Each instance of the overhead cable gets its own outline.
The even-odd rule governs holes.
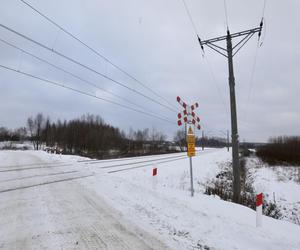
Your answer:
[[[27,51],[7,41],[0,38],[0,41],[9,46],[18,50],[22,52],[21,56],[24,54],[26,54],[44,63],[49,65],[54,68],[67,74],[91,86],[95,87],[95,88],[107,93],[135,106],[141,108],[141,105],[135,103],[130,100],[103,88],[102,88],[95,84],[89,81],[88,81],[81,77],[72,73],[72,72],[66,70],[46,60]],[[18,69],[20,69],[20,62]],[[150,113],[152,112],[146,111]]]
[[[266,27],[265,14],[266,4],[267,0],[264,0],[264,2],[262,12],[262,16],[260,24],[260,27],[264,26],[265,27],[265,31],[263,35],[262,41],[259,45],[261,33],[260,31],[259,36],[257,43],[257,45],[255,51],[255,55],[254,59],[250,76],[248,93],[245,107],[244,116],[245,121],[247,121],[247,117],[249,112],[249,106],[250,100],[252,96],[253,87],[254,83],[254,78],[256,67],[258,55],[258,51],[259,47],[261,47],[264,41],[266,32]]]
[[[210,73],[214,84],[216,88],[221,101],[225,112],[228,113],[228,111],[225,104],[224,99],[222,95],[217,81],[211,65],[206,57],[205,57],[209,70]],[[183,3],[187,14],[193,27],[193,29],[197,37],[203,52],[202,57],[204,57],[204,50],[202,45],[201,44],[201,40],[198,34],[196,26],[192,16],[189,10],[188,6],[185,1],[186,0],[182,0]]]
[[[183,3],[187,14],[192,25],[194,31],[196,35],[197,36],[198,36],[198,32],[195,24],[191,14],[187,5],[185,1],[186,0],[182,0]]]
[[[93,48],[85,42],[84,42],[76,36],[74,35],[69,31],[57,23],[52,19],[47,16],[27,2],[23,0],[19,0],[22,2],[30,8],[48,21],[55,26],[68,35],[87,48],[99,57],[101,58],[111,65],[139,84],[145,88],[153,94],[163,100],[171,106],[175,106],[172,104],[165,98],[152,89],[142,82],[119,66],[103,55],[99,53],[96,49]]]
[[[115,80],[112,78],[80,62],[72,58],[65,55],[60,52],[53,49],[29,37],[5,25],[1,24],[0,23],[0,27],[1,27],[35,44],[63,58],[88,70],[112,82],[129,90],[157,104],[174,112],[174,114],[178,112],[174,109],[150,97],[130,87],[119,81]]]
[[[224,10],[226,22],[227,30],[229,30],[228,17],[228,13],[227,4],[226,0],[222,1],[224,2]]]
[[[110,103],[124,108],[139,113],[161,120],[174,125],[174,122],[156,115],[151,114],[142,110],[136,109],[126,105],[115,102],[105,98],[99,97],[93,94],[68,86],[61,83],[46,79],[40,77],[32,74],[17,70],[7,66],[3,65],[0,64],[0,67],[9,71],[17,73],[32,78],[63,88],[76,92],[83,95],[91,97]]]

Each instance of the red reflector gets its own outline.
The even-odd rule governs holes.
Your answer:
[[[178,120],[178,126],[181,126],[182,124],[181,120]]]
[[[187,122],[187,117],[184,117],[184,121]]]
[[[152,175],[155,176],[157,175],[157,168],[153,168],[153,172]]]
[[[263,194],[261,193],[257,195],[256,198],[256,205],[257,207],[261,205],[262,205],[263,201]]]
[[[178,113],[178,119],[181,119],[182,116],[181,113]]]
[[[193,118],[192,123],[195,124],[195,120]]]
[[[177,101],[180,102],[180,100],[181,100],[179,96],[177,96]]]

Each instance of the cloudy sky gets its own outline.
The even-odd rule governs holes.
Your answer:
[[[227,62],[225,58],[206,48],[203,57],[192,26],[184,7],[182,0],[87,0],[25,0],[30,4],[133,76],[172,104],[172,109],[180,111],[180,106],[175,102],[178,94],[189,103],[199,102],[198,114],[204,131],[209,135],[222,135],[222,131],[230,129],[230,116]],[[105,121],[125,130],[152,127],[162,131],[171,138],[177,129],[176,113],[141,96],[30,42],[0,27],[0,38],[17,46],[60,67],[105,90],[120,96],[122,100],[56,69],[7,45],[0,41],[0,64],[84,91],[171,120],[174,124],[125,109],[116,105],[89,97],[13,72],[0,68],[0,125],[12,128],[25,125],[27,117],[42,112],[53,120],[77,118],[86,113],[101,115]],[[299,80],[300,66],[300,19],[299,14],[300,2],[295,0],[279,1],[280,0],[267,1],[265,12],[265,28],[261,40],[262,46],[257,49],[257,34],[253,37],[234,59],[236,86],[239,135],[241,141],[265,141],[272,135],[300,135],[300,84]],[[167,103],[96,55],[39,15],[19,0],[1,0],[0,17],[0,24],[7,26],[125,85],[166,105]],[[226,23],[223,0],[186,0],[199,35],[203,40],[226,34]],[[262,17],[264,0],[247,1],[227,0],[228,23],[231,33],[257,27]]]

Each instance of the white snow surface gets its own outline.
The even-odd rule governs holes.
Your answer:
[[[83,161],[88,159],[75,156],[53,155],[40,151],[0,151],[0,249],[197,249],[300,249],[300,227],[289,222],[277,220],[264,216],[262,228],[255,228],[255,211],[245,207],[217,199],[203,194],[203,184],[215,176],[219,171],[219,164],[231,160],[231,153],[224,149],[206,149],[193,158],[194,181],[195,193],[194,197],[190,196],[189,162],[184,153],[98,161]],[[158,167],[158,176],[152,177],[152,167]],[[118,170],[124,171],[112,172]]]
[[[280,210],[282,215],[282,219],[287,220],[300,225],[300,166],[270,166],[262,162],[256,157],[248,158],[247,167],[250,171],[250,175],[253,179],[255,189],[257,193],[262,192],[268,201],[276,202],[276,203]]]

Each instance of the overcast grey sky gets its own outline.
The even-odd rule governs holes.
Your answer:
[[[49,1],[27,0],[33,6],[75,35],[165,98],[180,110],[175,98],[178,94],[189,103],[199,102],[198,112],[203,128],[211,135],[217,135],[220,130],[230,129],[230,115],[227,62],[225,58],[206,48],[205,57],[202,57],[200,48],[191,24],[181,0],[111,0],[107,1],[93,0],[53,0]],[[256,34],[234,59],[240,141],[266,141],[270,136],[283,135],[299,135],[300,113],[300,86],[299,82],[300,54],[299,32],[300,28],[300,1],[294,0],[281,1],[277,0],[268,0],[265,12],[266,28],[263,33],[263,44],[258,50],[254,77],[252,83],[250,79],[256,52],[257,36]],[[0,27],[0,38],[10,42],[78,75],[87,80],[138,104],[140,108],[174,120],[174,125],[88,97],[11,72],[0,68],[0,125],[12,128],[24,125],[28,116],[41,112],[50,116],[52,120],[77,118],[85,113],[99,114],[105,121],[122,129],[154,127],[172,137],[177,128],[176,114],[133,93],[19,37]],[[18,0],[1,0],[0,23],[10,27],[129,86],[153,98],[157,97],[123,74],[61,31]],[[0,42],[0,64],[26,72],[122,103],[125,103],[47,65]],[[195,23],[199,35],[203,40],[226,34],[226,27],[223,0],[186,0]],[[227,0],[229,26],[231,33],[257,27],[262,16],[264,0],[243,1]]]

